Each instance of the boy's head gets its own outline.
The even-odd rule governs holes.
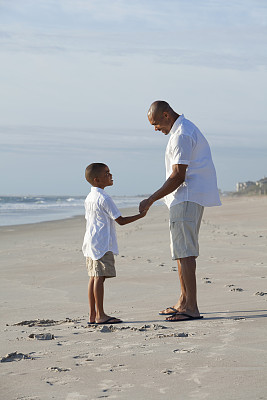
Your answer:
[[[111,174],[109,169],[107,165],[102,163],[93,163],[89,165],[88,165],[85,171],[85,177],[86,179],[92,186],[97,187],[104,189],[107,186],[112,186],[113,184],[112,174]]]

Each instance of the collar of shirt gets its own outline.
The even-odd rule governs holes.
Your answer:
[[[100,189],[102,188],[92,186],[91,188],[91,192],[94,192],[105,193],[104,189]]]
[[[170,131],[171,134],[175,133],[179,126],[182,122],[184,118],[184,114],[180,115],[174,123]]]

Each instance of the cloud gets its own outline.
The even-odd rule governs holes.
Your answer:
[[[25,126],[23,127],[13,126],[0,126],[0,153],[43,155],[51,155],[64,154],[73,155],[77,154],[82,155],[98,151],[103,151],[111,153],[128,152],[132,153],[135,152],[142,153],[153,152],[159,150],[161,151],[162,145],[162,140],[156,140],[150,132],[145,132],[139,128],[134,130],[128,129],[126,133],[125,130],[112,129],[108,130],[96,129],[89,130],[61,128]]]
[[[265,21],[267,17],[267,7],[258,1],[231,1],[208,0],[200,2],[195,0],[189,2],[184,0],[176,1],[171,0],[161,1],[126,1],[90,0],[32,1],[20,2],[16,0],[2,6],[2,30],[0,34],[1,52],[22,52],[38,54],[84,53],[99,54],[107,63],[110,57],[124,58],[139,55],[159,63],[206,66],[214,68],[239,69],[250,69],[267,66],[267,53],[262,51],[266,42],[267,27]]]

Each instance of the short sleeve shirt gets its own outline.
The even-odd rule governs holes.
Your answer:
[[[82,248],[84,256],[92,258],[94,260],[100,259],[106,252],[111,251],[115,254],[118,254],[118,248],[115,225],[115,221],[121,214],[117,207],[109,195],[102,189],[93,186],[85,201],[85,207],[86,229]]]
[[[197,203],[203,206],[216,206],[221,205],[217,183],[216,171],[213,163],[209,145],[206,139],[197,127],[190,121],[185,118],[182,114],[175,122],[169,134],[170,136],[166,149],[165,155],[166,179],[172,174],[172,166],[176,164],[181,164],[188,165],[186,173],[185,182],[169,195],[165,196],[164,201],[169,208],[174,205],[185,201],[189,201]]]

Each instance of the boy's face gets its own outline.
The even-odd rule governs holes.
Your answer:
[[[101,171],[98,176],[99,177],[95,178],[97,184],[97,188],[98,187],[103,189],[108,186],[112,186],[113,184],[112,174],[111,174],[109,169],[108,166],[105,166]]]

